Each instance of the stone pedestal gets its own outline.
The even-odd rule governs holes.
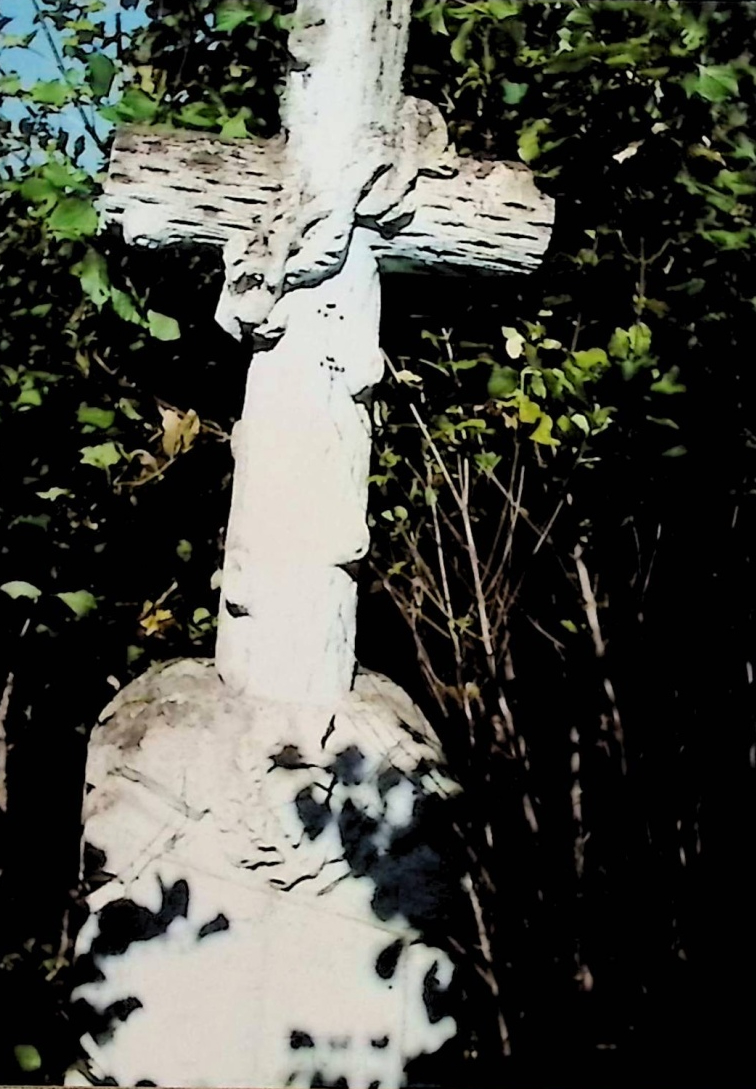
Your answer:
[[[429,918],[440,926],[460,883],[429,835],[458,788],[446,774],[437,739],[406,695],[384,677],[363,673],[332,714],[312,707],[230,699],[210,662],[183,659],[149,672],[122,691],[103,715],[90,743],[85,810],[85,838],[101,855],[101,883],[89,897],[90,915],[78,938],[75,1008],[88,1061],[69,1075],[68,1084],[295,1087],[323,1085],[357,1089],[395,1089],[405,1083],[405,1064],[422,1053],[433,1053],[456,1032],[453,1017],[439,1013],[439,1000],[451,981],[452,965],[444,952],[425,943],[421,935]]]

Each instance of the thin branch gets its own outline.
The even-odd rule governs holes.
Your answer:
[[[75,95],[76,89],[69,77],[66,66],[57,44],[47,22],[46,15],[42,10],[37,0],[32,0],[32,4],[44,35],[52,52],[57,66],[64,81]],[[98,149],[104,153],[106,149],[106,145],[101,139],[92,123],[87,116],[81,103],[75,99],[75,107],[87,132],[97,145]]]

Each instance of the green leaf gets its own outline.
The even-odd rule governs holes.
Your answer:
[[[502,91],[505,102],[510,105],[516,105],[524,98],[528,91],[529,85],[525,83],[518,83],[505,80],[502,84]]]
[[[468,370],[472,369],[479,365],[482,361],[481,357],[470,359],[453,360],[448,364],[453,372]]]
[[[111,290],[106,260],[103,255],[89,247],[83,259],[71,268],[71,272],[79,278],[84,293],[95,305],[99,310],[111,296]]]
[[[679,367],[672,367],[668,372],[650,386],[651,391],[668,395],[686,392],[686,386],[677,381],[679,371]]]
[[[515,0],[488,0],[488,10],[493,17],[498,20],[502,20],[518,14],[521,9],[521,4]]]
[[[487,475],[491,475],[501,460],[501,456],[490,452],[485,452],[474,455],[474,460],[479,470]]]
[[[650,327],[645,322],[636,322],[628,331],[630,348],[633,354],[637,356],[646,356],[650,350],[652,336]]]
[[[192,102],[182,107],[178,114],[178,119],[183,126],[205,129],[214,129],[220,124],[220,111],[215,105],[204,102]]]
[[[57,189],[64,193],[70,190],[81,193],[86,193],[89,189],[87,176],[84,172],[73,167],[70,163],[53,160],[48,162],[42,167],[41,175]]]
[[[54,487],[44,491],[39,491],[35,494],[40,498],[51,501],[54,501],[63,496],[71,496],[72,492],[68,489],[58,487]]]
[[[25,406],[34,407],[40,406],[42,402],[42,395],[40,390],[32,386],[22,390],[19,396],[13,404],[14,408]]]
[[[0,95],[4,95],[13,96],[18,95],[22,88],[21,82],[18,76],[14,74],[0,76]]]
[[[525,344],[525,338],[520,332],[513,328],[504,326],[501,331],[505,338],[505,349],[508,356],[512,359],[517,359],[522,355]]]
[[[586,350],[573,352],[573,357],[574,361],[579,368],[589,374],[599,368],[606,366],[608,362],[607,352],[599,347]]]
[[[95,445],[82,448],[80,462],[106,471],[122,459],[122,454],[117,445],[113,441],[101,444]]]
[[[53,210],[48,220],[48,227],[52,235],[58,239],[78,240],[83,237],[90,236],[96,232],[98,225],[98,217],[97,212],[92,202],[75,197],[69,197],[61,201]]]
[[[683,86],[689,97],[694,93],[709,102],[716,103],[724,101],[730,97],[738,94],[738,76],[736,71],[731,65],[717,65],[707,66],[698,64],[698,75],[690,73],[683,79]]]
[[[73,592],[62,592],[55,595],[80,619],[97,608],[97,600],[92,593],[86,590],[81,590]]]
[[[617,327],[614,332],[610,340],[608,348],[609,352],[614,358],[623,360],[628,358],[630,347],[630,335],[627,330]]]
[[[116,314],[124,320],[141,326],[145,324],[144,320],[138,310],[134,299],[126,292],[119,289],[113,288],[110,293],[111,300]]]
[[[147,316],[150,335],[159,340],[164,341],[173,341],[179,339],[181,335],[179,324],[175,319],[155,311],[149,310]]]
[[[547,395],[547,389],[542,374],[538,373],[530,374],[530,384],[531,392],[536,396],[540,398],[545,398]]]
[[[530,436],[531,440],[536,443],[543,445],[556,446],[560,445],[559,441],[552,436],[553,419],[547,414],[542,414],[537,427]]]
[[[236,114],[227,118],[223,123],[220,134],[223,139],[240,139],[249,136],[246,123],[248,118],[252,116],[252,111],[247,107],[242,107]]]
[[[24,180],[20,187],[21,196],[28,201],[40,206],[40,210],[43,214],[49,211],[57,202],[60,196],[59,192],[56,188],[48,179],[37,176],[33,176]]]
[[[541,155],[540,136],[550,130],[550,122],[546,119],[537,119],[525,126],[520,132],[518,140],[518,151],[523,162],[530,163]]]
[[[464,63],[466,57],[468,40],[476,22],[475,18],[470,18],[463,23],[458,33],[452,42],[450,49],[451,55],[453,60],[460,64]]]
[[[102,429],[106,429],[112,426],[115,418],[115,410],[87,406],[85,403],[81,403],[77,412],[77,419],[79,423]]]
[[[62,80],[53,80],[51,81],[41,81],[34,84],[29,93],[30,99],[36,103],[60,109],[72,96],[73,92],[69,84]]]
[[[667,449],[669,450],[664,451],[662,456],[670,458],[677,458],[687,454],[687,448],[683,445],[678,445]]]
[[[215,16],[215,29],[221,32],[231,33],[239,26],[246,23],[256,25],[269,21],[276,13],[273,5],[262,0],[223,0],[216,9]]]
[[[180,539],[176,548],[176,554],[182,561],[187,562],[191,559],[192,553],[192,546],[191,542],[185,539]]]
[[[517,405],[519,418],[522,423],[527,425],[534,423],[544,416],[544,414],[539,406],[527,396],[522,396],[519,400]]]
[[[131,421],[139,421],[143,419],[142,415],[137,410],[134,402],[126,398],[121,398],[117,404],[118,409]]]
[[[41,1055],[35,1046],[27,1044],[22,1044],[14,1046],[14,1056],[18,1065],[23,1072],[33,1072],[39,1070],[42,1065]]]
[[[42,591],[35,586],[23,580],[13,580],[0,585],[0,590],[13,599],[26,598],[36,602],[41,595]]]
[[[28,525],[40,528],[45,532],[48,528],[52,517],[48,514],[43,514],[39,515],[21,515],[13,518],[9,525],[9,528],[19,525]]]
[[[728,188],[735,196],[751,195],[756,193],[756,186],[749,180],[749,176],[746,172],[740,171],[721,170],[714,179],[714,184],[720,188]]]
[[[94,53],[90,58],[87,65],[87,80],[95,97],[104,97],[108,95],[111,89],[117,70],[116,66],[112,60],[103,53]]]
[[[745,228],[738,231],[716,230],[702,231],[701,236],[708,241],[712,242],[719,247],[726,250],[738,250],[748,248],[756,235],[756,231],[752,228]]]
[[[127,90],[119,102],[114,106],[102,108],[100,115],[108,120],[116,122],[120,121],[133,122],[139,124],[149,124],[155,120],[159,107],[159,102],[138,88],[132,87]]]
[[[507,366],[495,366],[488,383],[487,391],[489,396],[495,399],[504,399],[510,396],[517,389],[519,378],[518,372],[514,368]]]

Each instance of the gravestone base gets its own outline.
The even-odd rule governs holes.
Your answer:
[[[341,1089],[396,1089],[406,1083],[405,1066],[411,1060],[436,1051],[455,1034],[455,1020],[443,1003],[453,972],[446,953],[426,943],[428,932],[439,934],[459,890],[459,876],[433,845],[448,799],[459,790],[446,773],[440,746],[425,719],[398,687],[380,675],[358,672],[353,690],[335,707],[322,708],[230,698],[209,660],[179,660],[149,671],[122,691],[102,715],[90,742],[84,815],[86,840],[99,858],[98,886],[88,896],[89,915],[76,941],[74,1008],[86,1058],[68,1075],[68,1085],[253,1086],[337,1086]]]

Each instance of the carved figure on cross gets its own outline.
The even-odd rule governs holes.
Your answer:
[[[106,219],[121,222],[127,238],[144,245],[197,240],[223,245],[227,273],[217,319],[235,337],[254,330],[258,346],[250,366],[244,411],[234,430],[235,479],[226,545],[216,666],[231,691],[247,697],[328,704],[350,691],[354,672],[356,585],[344,567],[365,555],[369,541],[365,518],[371,442],[368,411],[354,398],[379,380],[383,370],[378,341],[380,310],[379,269],[525,271],[536,266],[547,244],[554,212],[550,200],[538,193],[527,170],[506,164],[456,159],[437,107],[402,94],[402,74],[409,30],[410,0],[300,0],[288,45],[293,60],[282,105],[283,137],[263,145],[174,132],[125,131],[116,138],[103,206]]]

